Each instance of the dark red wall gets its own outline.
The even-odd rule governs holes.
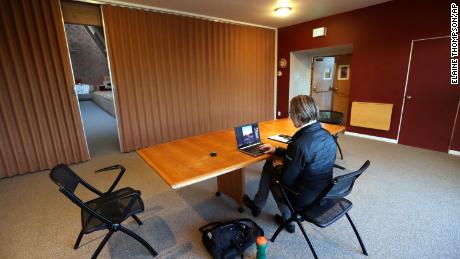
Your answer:
[[[346,44],[353,44],[351,87],[349,111],[352,101],[390,103],[394,104],[390,131],[374,130],[347,125],[348,131],[394,139],[397,137],[410,50],[411,40],[450,35],[450,1],[440,0],[422,1],[397,0],[313,21],[282,28],[278,32],[278,58],[286,58],[289,66],[282,70],[284,75],[278,77],[277,96],[277,110],[282,112],[281,117],[286,117],[288,112],[290,51],[320,48]],[[320,38],[311,38],[313,27],[327,27],[327,36]],[[453,149],[460,150],[459,140]],[[458,126],[456,132],[460,132]]]
[[[459,114],[457,119],[454,131],[454,133],[450,148],[452,150],[460,151],[460,114]]]

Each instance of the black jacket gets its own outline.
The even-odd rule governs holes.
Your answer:
[[[275,154],[280,157],[285,158],[284,162],[283,171],[281,178],[282,183],[290,187],[301,194],[298,196],[288,195],[294,206],[301,208],[311,203],[321,192],[331,180],[333,176],[333,167],[336,157],[336,144],[329,132],[322,128],[320,123],[316,122],[297,131],[291,140],[286,149],[282,148],[277,148]]]

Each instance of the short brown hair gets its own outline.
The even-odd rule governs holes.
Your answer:
[[[319,116],[319,108],[315,103],[312,97],[305,95],[298,95],[291,99],[290,104],[290,117],[297,128],[313,120],[318,120]]]

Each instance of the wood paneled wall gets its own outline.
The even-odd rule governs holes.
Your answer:
[[[68,54],[65,39],[61,13],[58,0],[2,0],[0,8],[0,137],[0,178],[17,174],[51,168],[60,163],[72,163],[87,160],[89,156],[85,142],[76,99],[73,95],[73,82]]]
[[[184,137],[231,127],[245,123],[274,119],[274,72],[275,30],[224,23],[168,14],[104,5],[103,12],[112,77],[115,93],[118,121],[123,152],[129,151],[154,144]]]

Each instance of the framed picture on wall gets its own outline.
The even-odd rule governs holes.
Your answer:
[[[325,68],[324,72],[323,73],[323,80],[331,80],[332,78],[331,68]]]
[[[339,65],[338,70],[338,80],[348,80],[349,78],[349,65]]]

